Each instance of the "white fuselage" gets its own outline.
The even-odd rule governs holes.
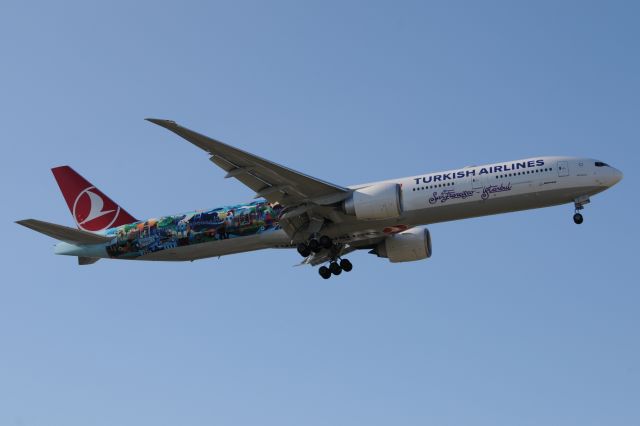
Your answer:
[[[545,207],[573,202],[582,197],[588,198],[612,186],[622,178],[622,173],[609,165],[596,167],[597,160],[585,158],[565,157],[537,157],[527,159],[475,166],[396,179],[377,183],[395,182],[402,184],[402,204],[403,214],[398,218],[379,221],[350,220],[334,225],[334,235],[357,231],[371,232],[376,229],[401,225],[414,226],[508,212]],[[366,184],[350,187],[354,189],[373,184]]]
[[[401,184],[401,200],[402,214],[392,219],[376,220],[363,220],[353,216],[341,215],[324,227],[322,232],[338,242],[362,241],[371,240],[415,226],[488,215],[576,202],[584,203],[588,198],[612,186],[622,178],[622,173],[616,169],[594,159],[569,157],[535,157],[529,159],[510,161],[414,176],[367,184],[350,186],[353,190],[372,185],[391,182]],[[293,247],[291,239],[282,229],[244,237],[164,250],[139,257],[140,260],[190,260],[267,248]],[[56,253],[78,256],[107,257],[104,246],[80,247],[61,242],[56,248]]]

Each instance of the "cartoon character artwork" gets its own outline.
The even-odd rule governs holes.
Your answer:
[[[280,204],[271,204],[264,201],[257,201],[252,203],[193,212],[180,215],[173,215],[125,225],[108,230],[106,235],[114,237],[107,248],[108,256],[122,258],[132,258],[166,249],[258,234],[266,231],[279,229],[278,217],[282,210]]]

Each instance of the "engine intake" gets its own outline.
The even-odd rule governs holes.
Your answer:
[[[379,220],[399,217],[402,213],[401,185],[396,183],[383,183],[362,188],[355,190],[349,198],[344,201],[343,206],[345,213],[356,216],[358,219],[367,220]]]
[[[388,237],[376,247],[373,251],[378,257],[387,258],[393,263],[413,261],[425,259],[431,257],[432,251],[431,239],[429,230],[425,227],[416,227],[400,233],[392,235]]]

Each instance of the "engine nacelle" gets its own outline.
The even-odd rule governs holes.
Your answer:
[[[356,216],[358,219],[367,220],[379,220],[399,217],[402,213],[401,186],[396,183],[383,183],[362,188],[355,190],[349,198],[345,200],[343,206],[345,213]]]
[[[379,257],[388,258],[391,263],[414,261],[425,259],[431,257],[432,251],[431,239],[429,230],[425,227],[416,227],[400,233],[389,236],[375,248],[373,252]]]

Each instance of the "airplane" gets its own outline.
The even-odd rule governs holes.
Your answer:
[[[210,160],[226,172],[225,178],[235,178],[255,192],[254,202],[141,220],[134,217],[68,166],[55,167],[52,171],[78,229],[33,219],[20,220],[16,223],[59,240],[54,249],[55,254],[76,256],[80,265],[93,264],[101,258],[159,261],[187,261],[270,248],[294,248],[304,258],[300,264],[316,266],[323,279],[352,270],[353,264],[344,256],[356,250],[363,250],[394,263],[426,259],[432,256],[431,235],[426,225],[481,216],[573,203],[575,224],[583,223],[582,210],[592,196],[612,187],[623,178],[622,172],[599,160],[578,157],[544,156],[463,168],[357,185],[342,186],[312,177],[198,133],[169,120],[146,119],[171,131],[208,153]]]

